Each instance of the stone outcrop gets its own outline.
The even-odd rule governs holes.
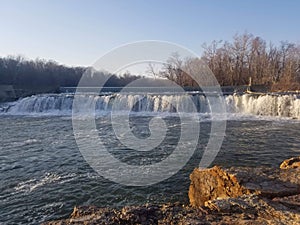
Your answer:
[[[127,206],[121,209],[107,208],[99,208],[91,206],[74,207],[74,211],[68,219],[49,222],[44,224],[52,225],[99,224],[111,225],[120,224],[139,224],[146,225],[159,224],[163,225],[168,224],[189,225],[193,225],[197,224],[202,225],[210,224],[215,225],[223,224],[264,225],[296,225],[300,224],[300,195],[292,196],[288,196],[289,199],[283,198],[269,199],[260,197],[256,195],[245,195],[235,198],[231,198],[211,200],[207,201],[205,206],[201,208],[186,206],[178,204],[149,205],[139,206]],[[286,205],[287,200],[290,204]]]
[[[289,167],[285,166],[281,169],[261,167],[252,168],[246,167],[223,169],[217,166],[207,169],[195,169],[190,176],[191,182],[189,192],[191,206],[184,206],[179,203],[175,204],[133,206],[127,206],[121,209],[107,208],[101,208],[90,206],[75,207],[69,219],[49,222],[45,224],[110,224],[178,224],[183,225],[202,224],[211,224],[216,225],[221,224],[262,225],[280,225],[285,224],[292,225],[296,225],[300,224],[300,169],[295,166]],[[291,159],[286,165],[294,165],[295,161]]]
[[[192,206],[204,206],[206,202],[210,200],[221,199],[232,197],[233,198],[248,194],[255,194],[259,196],[268,198],[281,197],[300,194],[300,169],[284,170],[260,167],[262,168],[251,168],[247,167],[224,169],[216,166],[209,169],[195,169],[190,176],[191,182],[189,190],[189,198]]]
[[[300,203],[299,199],[300,195],[290,196],[294,199],[297,199],[297,201],[290,205],[286,205],[279,200],[285,201],[281,198],[277,198],[276,200],[272,200],[267,198],[263,198],[256,195],[244,195],[237,198],[220,199],[209,201],[206,204],[207,207],[213,211],[218,211],[222,216],[223,214],[222,221],[224,222],[226,217],[229,217],[226,224],[258,224],[256,225],[263,224],[287,224],[296,225],[300,224],[300,208],[296,205]]]
[[[250,193],[254,193],[260,196],[269,198],[280,197],[286,196],[293,195],[300,193],[300,169],[284,170],[279,169],[275,168],[259,167],[242,167],[238,168],[235,167],[225,170],[229,173],[234,175],[242,186],[247,189]]]
[[[189,194],[190,204],[196,208],[204,208],[209,211],[211,215],[215,215],[217,211],[221,217],[216,216],[217,223],[235,224],[300,224],[300,168],[299,166],[300,158],[296,157],[284,161],[279,168],[275,168],[257,167],[253,168],[247,167],[234,167],[227,169],[223,169],[217,166],[209,169],[195,169],[190,176],[191,182],[189,190]]]
[[[127,206],[121,209],[105,208],[99,208],[90,206],[75,208],[70,218],[65,220],[53,221],[44,224],[52,225],[79,224],[102,224],[109,225],[124,224],[122,225],[130,224],[134,225],[141,224],[145,225],[162,224],[180,224],[184,225],[193,224],[210,224],[209,222],[205,222],[207,213],[199,209],[195,209],[188,206],[184,206],[179,204],[148,205],[138,206]]]

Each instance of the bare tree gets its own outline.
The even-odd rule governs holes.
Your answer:
[[[149,75],[154,77],[155,80],[159,75],[159,71],[157,71],[156,67],[155,69],[155,64],[153,63],[149,63],[147,68],[146,73],[149,74]]]
[[[283,42],[278,46],[271,44],[267,45],[265,40],[262,39],[246,32],[241,35],[236,34],[233,38],[233,42],[214,41],[209,45],[203,44],[204,51],[201,60],[192,58],[186,59],[182,59],[177,53],[173,53],[167,62],[159,72],[155,72],[154,68],[150,66],[149,71],[153,74],[158,74],[163,77],[175,82],[182,86],[197,86],[197,83],[190,75],[195,73],[204,74],[205,68],[204,63],[208,66],[214,74],[221,85],[225,86],[228,85],[232,86],[239,85],[247,85],[250,77],[254,85],[264,85],[270,87],[274,90],[295,90],[300,89],[300,46],[287,42]],[[200,75],[202,83],[206,85],[214,85],[214,82],[206,77]]]

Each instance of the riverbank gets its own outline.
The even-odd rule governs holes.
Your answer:
[[[61,220],[44,223],[49,225],[60,224],[258,224],[300,224],[300,157],[285,160],[279,168],[257,167],[253,168],[247,167],[234,167],[227,169],[223,169],[217,166],[207,169],[195,169],[190,176],[191,182],[189,193],[190,205],[172,204],[132,206],[127,206],[121,209],[107,208],[101,208],[93,206],[87,206],[75,207],[73,212],[69,218]]]

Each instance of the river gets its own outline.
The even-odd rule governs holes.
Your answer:
[[[71,113],[73,96],[68,94],[49,94],[30,97],[11,103],[1,105],[0,125],[1,129],[0,144],[0,222],[4,224],[35,224],[68,216],[75,205],[91,205],[117,207],[149,203],[176,202],[188,203],[187,193],[189,184],[189,175],[194,168],[198,166],[209,137],[212,121],[209,114],[209,108],[203,97],[193,94],[193,101],[197,103],[200,131],[197,147],[191,158],[179,172],[167,179],[154,185],[142,187],[129,187],[107,180],[94,171],[84,158],[76,143],[73,130]],[[282,160],[300,154],[300,142],[299,100],[297,96],[268,96],[226,96],[227,111],[226,132],[222,146],[212,165],[218,164],[226,167],[235,166],[265,166],[278,167]],[[123,162],[138,165],[141,161],[141,157],[122,145],[115,136],[111,125],[110,108],[113,101],[118,101],[119,110],[130,107],[133,111],[130,116],[132,130],[139,139],[150,135],[148,123],[154,117],[158,117],[165,121],[167,128],[167,134],[164,140],[156,150],[148,152],[147,157],[155,161],[162,159],[171,154],[179,140],[181,129],[180,119],[172,107],[163,101],[171,101],[172,96],[168,95],[163,96],[151,95],[142,98],[137,95],[124,96],[113,94],[108,94],[103,96],[91,96],[81,101],[83,105],[90,104],[89,100],[96,101],[96,125],[99,136],[104,142],[108,150]],[[135,98],[140,99],[138,104],[126,104]],[[182,98],[175,98],[182,103]]]

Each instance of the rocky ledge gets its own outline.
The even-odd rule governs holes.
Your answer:
[[[179,204],[148,205],[138,206],[127,206],[121,209],[92,207],[75,207],[73,212],[69,219],[49,222],[44,224],[250,224],[296,224],[300,224],[300,157],[296,157],[283,162],[278,169],[262,167],[258,168],[251,168],[237,167],[226,169],[217,166],[207,169],[195,169],[190,176],[191,182],[189,190],[190,205],[186,206]]]

